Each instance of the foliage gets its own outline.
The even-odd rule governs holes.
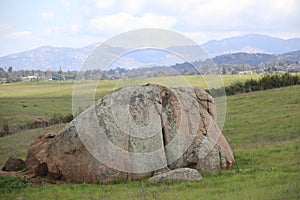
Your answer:
[[[14,192],[13,191],[28,187],[29,185],[29,181],[26,179],[16,177],[12,176],[0,176],[0,193],[10,192]],[[1,195],[0,197],[1,199]]]
[[[300,76],[298,75],[294,75],[287,73],[284,74],[266,75],[257,80],[251,79],[247,80],[244,82],[238,81],[224,88],[212,89],[207,91],[214,96],[220,96],[224,95],[224,90],[225,88],[226,95],[233,95],[242,93],[246,93],[256,91],[267,90],[275,88],[285,87],[288,86],[299,85],[300,83]]]

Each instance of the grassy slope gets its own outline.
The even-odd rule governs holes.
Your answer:
[[[0,126],[7,122],[9,126],[13,126],[27,123],[27,122],[37,118],[37,117],[50,118],[55,114],[65,114],[72,113],[72,102],[73,82],[39,82],[37,83],[26,82],[22,83],[15,83],[4,85],[0,85]],[[170,86],[178,86],[190,84],[199,87],[206,88],[205,82],[203,80],[200,76],[188,76],[182,77],[176,76],[178,77],[164,77],[128,80],[123,81],[119,80],[111,81],[102,81],[97,84],[96,97],[97,99],[102,97],[108,93],[120,87],[124,87],[128,85],[145,84],[150,82],[153,83],[157,83]],[[260,75],[245,75],[241,76],[235,75],[227,75],[222,76],[225,86],[229,85],[234,82],[239,81],[244,81],[250,78],[258,79]],[[92,86],[88,84],[87,87]]]
[[[60,130],[66,125],[63,124],[59,124],[61,125],[57,125],[41,129],[25,130],[17,134],[11,135],[4,137],[0,137],[0,167],[2,167],[7,159],[11,156],[15,156],[24,159],[26,158],[27,151],[29,147],[29,146],[38,135],[42,132],[56,132]]]
[[[228,110],[226,122],[223,132],[233,149],[236,157],[237,163],[231,171],[224,171],[221,175],[217,175],[208,173],[203,173],[204,178],[202,181],[190,183],[164,184],[156,186],[146,184],[146,180],[104,186],[96,185],[48,185],[34,186],[8,193],[0,194],[0,199],[14,199],[19,196],[23,196],[27,199],[300,199],[300,126],[299,122],[300,116],[300,86],[294,86],[261,92],[257,92],[233,96],[228,97]],[[0,145],[9,144],[18,139],[18,135],[14,135],[3,138],[0,138]],[[2,158],[10,145],[1,148],[0,154]],[[18,155],[24,155],[17,152],[23,151],[23,147],[14,152]],[[24,134],[35,135],[34,130]],[[55,130],[60,127],[54,127]],[[239,168],[240,172],[236,169]]]

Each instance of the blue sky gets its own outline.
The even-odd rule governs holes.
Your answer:
[[[104,41],[117,34],[139,28],[164,28],[177,31],[191,38],[200,44],[212,39],[220,39],[250,33],[266,34],[277,37],[284,38],[300,37],[300,0],[294,0],[185,0],[124,0],[122,1],[112,0],[11,0],[0,0],[0,56],[2,56],[27,50],[46,45],[55,46],[80,47],[96,42]]]

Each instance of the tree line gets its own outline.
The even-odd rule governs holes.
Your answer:
[[[275,74],[273,75],[267,74],[257,80],[251,79],[244,81],[246,82],[241,82],[239,81],[228,86],[224,88],[214,88],[206,91],[209,92],[213,97],[219,96],[230,95],[234,95],[242,93],[246,93],[256,91],[268,90],[270,89],[283,87],[296,85],[300,85],[300,75],[297,74],[293,75],[289,73],[286,73],[282,74]]]

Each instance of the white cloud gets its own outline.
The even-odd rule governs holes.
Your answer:
[[[102,32],[111,33],[115,34],[117,32],[126,31],[139,28],[169,28],[175,25],[177,21],[176,19],[170,16],[162,16],[154,15],[150,13],[145,14],[140,17],[136,17],[131,15],[127,13],[121,12],[123,13],[119,13],[111,15],[104,16],[100,16],[93,18],[89,21],[89,30],[96,32]]]
[[[7,35],[7,38],[12,39],[21,39],[28,38],[32,36],[32,32],[28,31],[22,31],[18,32],[14,32]]]
[[[111,0],[93,0],[88,3],[81,1],[82,9],[86,11],[82,13],[83,24],[89,24],[86,28],[87,32],[106,34],[108,37],[113,34],[137,28],[150,27],[173,29],[180,32],[230,32],[239,32],[243,33],[260,32],[274,33],[278,31],[299,32],[300,22],[300,14],[297,10],[300,6],[300,0],[288,0],[284,1],[280,0],[242,0],[238,1],[234,0],[189,0],[185,1],[179,0],[154,0],[150,1],[142,0],[125,0],[121,1]]]
[[[51,11],[48,11],[40,13],[40,16],[45,19],[49,19],[54,18],[54,13]]]
[[[208,1],[184,1],[183,3],[179,4],[174,3],[174,6],[178,6],[178,22],[176,27],[178,30],[191,32],[212,31],[228,31],[251,32],[271,30],[277,31],[282,30],[296,30],[297,24],[300,25],[299,23],[300,13],[295,9],[300,6],[300,2],[295,0],[288,0],[283,2],[280,0],[266,0],[262,1],[244,0],[237,1],[233,0],[225,0],[221,1],[217,0],[210,0]],[[173,14],[171,14],[166,11],[167,14],[173,16]]]
[[[105,0],[93,0],[92,3],[85,4],[87,11],[84,20],[89,20],[89,24],[94,26],[97,24],[98,32],[104,23],[109,28],[120,31],[124,30],[123,26],[131,27],[124,29],[128,31],[132,27],[136,28],[148,23],[142,23],[142,19],[145,18],[146,13],[153,16],[152,18],[160,16],[166,16],[172,19],[171,26],[167,22],[165,27],[162,26],[168,19],[163,19],[162,23],[158,22],[156,27],[163,28],[173,28],[178,31],[185,32],[218,31],[250,32],[272,30],[296,30],[299,24],[300,13],[296,10],[300,5],[300,1],[296,0],[288,0],[284,1],[280,0],[241,0],[237,2],[236,0],[189,0],[185,1],[179,0],[154,0],[150,1],[142,0],[129,0],[119,1],[113,0],[109,1]],[[130,22],[134,22],[136,25],[132,26]]]

